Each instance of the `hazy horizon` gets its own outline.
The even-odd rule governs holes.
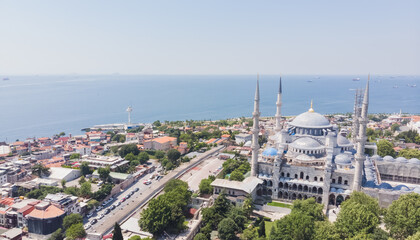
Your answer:
[[[420,1],[353,1],[349,2],[319,1],[302,1],[298,3],[287,1],[267,1],[263,3],[252,1],[214,1],[210,2],[180,1],[128,1],[120,2],[95,0],[91,1],[34,1],[0,1],[0,30],[0,75],[66,75],[76,73],[80,75],[106,75],[117,73],[124,75],[250,75],[258,73],[272,75],[365,75],[378,73],[382,75],[420,75],[420,25]]]

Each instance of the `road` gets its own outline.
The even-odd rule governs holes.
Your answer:
[[[137,187],[141,189],[120,206],[112,211],[102,219],[98,219],[98,223],[94,224],[92,228],[88,229],[86,233],[98,233],[105,234],[111,231],[115,223],[118,222],[121,224],[128,218],[137,213],[138,209],[145,205],[146,203],[162,190],[166,183],[170,180],[182,176],[184,173],[200,164],[203,160],[208,158],[211,155],[216,154],[224,148],[221,146],[208,151],[193,159],[189,163],[185,163],[170,172],[158,181],[154,180],[151,184],[147,186],[143,184],[144,179],[149,179],[150,174],[148,174],[121,193],[119,195],[112,203],[108,204],[108,207],[120,200]],[[90,218],[95,218],[105,211],[103,209],[98,213]]]

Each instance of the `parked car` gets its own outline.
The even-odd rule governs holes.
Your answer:
[[[91,226],[89,223],[85,225],[84,228],[86,230],[88,230]]]
[[[116,203],[116,205],[117,207],[121,205],[121,201],[120,201]]]
[[[100,207],[99,205],[96,209],[97,213],[98,212],[103,209],[102,208],[101,205]]]
[[[139,191],[139,188],[135,188],[134,192],[135,190],[136,192]]]
[[[98,220],[95,218],[96,219],[91,220],[90,224],[92,225],[96,224]]]
[[[116,207],[116,205],[111,205],[110,210],[114,210]]]
[[[109,214],[111,210],[112,209],[108,208],[105,210],[105,214]]]
[[[99,219],[101,219],[106,215],[102,213],[99,217]]]
[[[93,213],[89,213],[85,216],[87,216],[87,218],[89,218],[93,216]]]

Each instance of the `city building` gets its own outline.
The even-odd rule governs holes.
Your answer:
[[[252,137],[252,136],[253,135],[249,134],[242,133],[240,134],[235,135],[235,142],[238,144],[245,143],[249,141],[251,141]]]
[[[31,234],[47,235],[52,233],[62,226],[63,219],[66,214],[66,212],[62,210],[58,207],[54,205],[49,202],[41,202],[34,206],[36,207],[26,216],[27,220],[28,232]]]
[[[161,150],[165,151],[177,146],[177,139],[178,138],[165,136],[165,137],[154,138],[154,139],[144,141],[144,148],[146,149]]]
[[[89,167],[97,169],[97,168],[101,167],[103,168],[108,167],[112,170],[114,170],[119,166],[124,166],[128,164],[130,162],[120,157],[114,157],[100,156],[94,155],[96,156],[84,156],[81,160],[80,158],[80,162],[87,162],[89,165]]]

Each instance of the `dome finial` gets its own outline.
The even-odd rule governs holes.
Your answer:
[[[307,111],[311,112],[314,112],[313,105],[313,100],[311,100],[311,105],[309,110]]]

